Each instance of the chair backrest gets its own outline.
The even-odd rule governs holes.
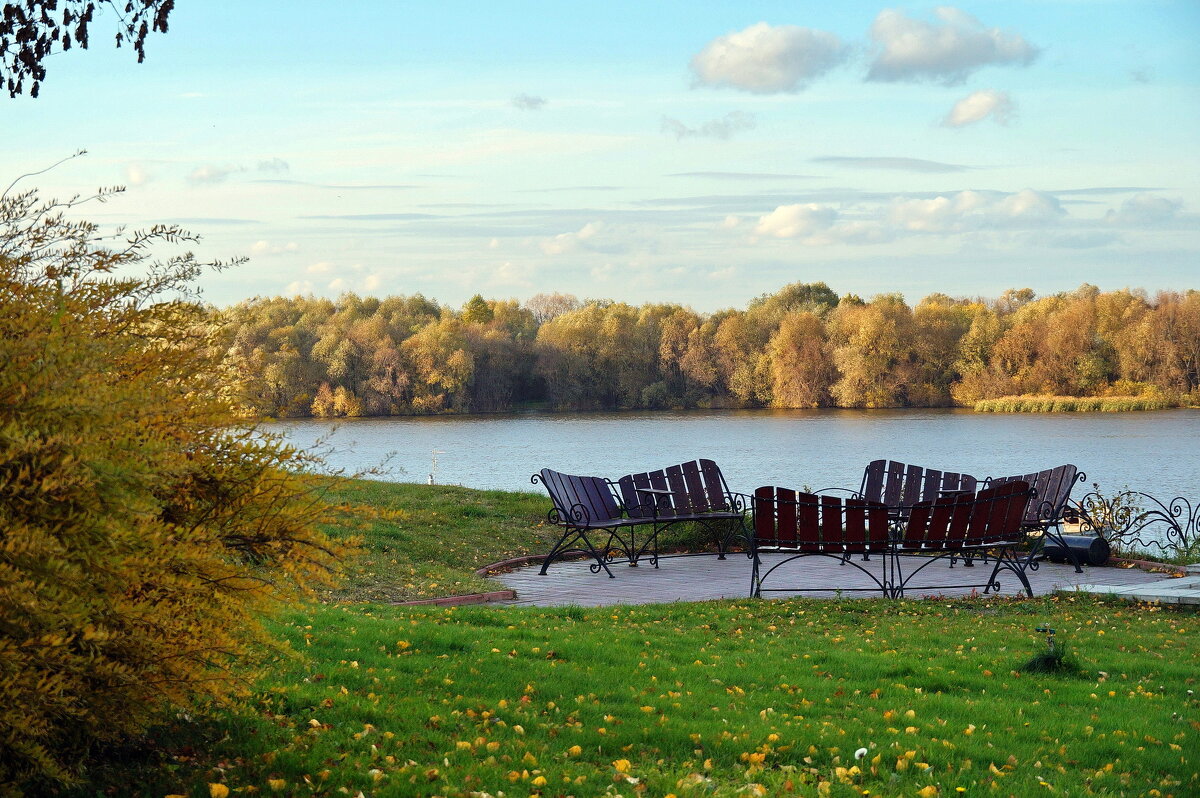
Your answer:
[[[1087,478],[1073,465],[1068,464],[1030,474],[988,478],[986,484],[991,487],[1016,481],[1027,482],[1036,492],[1036,498],[1028,504],[1024,521],[1029,526],[1053,526],[1058,524],[1061,520],[1074,485]]]
[[[908,549],[942,550],[1012,541],[1019,539],[1027,508],[1034,494],[1028,483],[1014,480],[980,490],[977,494],[956,494],[918,503],[911,508],[903,533],[903,546]]]
[[[618,491],[630,517],[635,518],[684,516],[731,509],[730,494],[720,469],[713,460],[701,459],[654,471],[627,475],[617,481]],[[638,489],[668,490],[667,494],[641,494]]]
[[[602,477],[570,475],[548,469],[542,469],[531,481],[543,483],[551,499],[558,517],[557,522],[568,525],[587,525],[621,518],[622,511],[614,496],[610,483]]]
[[[799,492],[773,486],[757,488],[753,496],[753,510],[755,547],[776,548],[800,552],[837,554],[886,550],[889,538],[888,511],[882,503]]]
[[[860,493],[867,501],[881,502],[889,507],[909,506],[924,501],[932,501],[947,493],[954,492],[974,492],[979,482],[973,475],[945,471],[881,459],[873,461],[865,468]]]

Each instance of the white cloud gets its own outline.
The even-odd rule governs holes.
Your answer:
[[[835,208],[812,203],[781,206],[761,217],[755,229],[756,235],[778,238],[797,239],[806,246],[823,246],[837,244],[872,244],[890,241],[895,237],[893,231],[875,220],[844,220]]]
[[[1115,225],[1142,227],[1156,225],[1173,220],[1182,208],[1182,200],[1143,193],[1140,193],[1122,203],[1120,209],[1108,211],[1104,218],[1105,222]]]
[[[293,281],[286,286],[284,293],[289,296],[304,295],[311,293],[313,286],[312,282],[307,280],[301,281]]]
[[[307,267],[306,272],[310,274],[322,274],[330,272],[332,268],[332,264],[326,261],[320,261],[322,262],[317,262]]]
[[[489,284],[494,286],[532,288],[534,284],[530,279],[530,275],[527,268],[516,266],[509,260],[491,270]]]
[[[260,160],[257,165],[257,170],[261,172],[267,172],[280,173],[289,171],[290,165],[285,161],[277,157],[266,160]]]
[[[740,217],[733,214],[728,214],[722,221],[719,226],[723,229],[732,229],[738,226],[741,221]]]
[[[382,282],[382,277],[378,274],[371,274],[364,279],[363,284],[363,288],[367,291],[373,291],[379,288]]]
[[[971,167],[962,165],[905,157],[819,156],[809,159],[814,162],[831,164],[851,168],[879,170],[877,169],[887,169],[920,173],[947,173],[968,171]]]
[[[496,249],[500,247],[500,242],[498,238],[494,237],[490,239],[488,244],[488,248],[492,249]]]
[[[662,125],[663,131],[673,134],[677,140],[692,137],[728,140],[735,132],[752,129],[756,126],[756,117],[752,114],[739,111],[733,111],[720,118],[707,121],[695,128],[690,128],[679,120],[663,116]]]
[[[1024,224],[1037,224],[1056,220],[1065,214],[1057,198],[1045,193],[1030,189],[1025,189],[1006,196],[987,211],[992,223],[1010,220]]]
[[[1023,242],[1031,246],[1066,249],[1089,249],[1103,247],[1120,241],[1120,236],[1115,232],[1103,230],[1095,231],[1082,231],[1061,233],[1041,231],[1032,233],[1025,237]]]
[[[602,229],[604,225],[599,221],[586,223],[579,231],[560,234],[541,242],[540,246],[543,252],[548,255],[557,255],[572,251],[580,247],[580,245],[594,238]]]
[[[888,242],[894,239],[894,231],[886,226],[876,221],[839,221],[826,230],[808,238],[805,243],[811,245],[840,244],[876,244]]]
[[[268,241],[264,240],[260,240],[251,245],[250,249],[251,255],[274,255],[298,251],[299,247],[295,242],[291,242],[281,245],[272,244]]]
[[[1050,195],[1030,189],[1025,189],[1013,194],[999,195],[968,190],[949,196],[940,196],[930,199],[900,199],[893,202],[888,215],[889,223],[910,232],[933,233],[963,232],[973,230],[1036,226],[1052,222],[1065,215],[1057,199]]]
[[[990,89],[986,89],[973,92],[957,102],[943,120],[942,125],[948,127],[961,127],[981,121],[990,116],[998,124],[1007,124],[1014,112],[1014,105],[1008,93]]]
[[[144,165],[135,162],[126,165],[125,170],[126,184],[133,186],[141,186],[152,180],[154,176],[146,169]]]
[[[546,104],[547,100],[543,97],[530,95],[525,93],[519,93],[512,98],[512,105],[521,110],[538,110]]]
[[[329,282],[327,287],[331,290],[340,291],[344,289],[346,284],[345,280],[342,278],[336,278]]]
[[[690,66],[697,84],[734,88],[756,93],[795,92],[805,88],[812,81],[846,59],[846,49],[836,34],[790,25],[771,26],[763,21],[744,29],[714,39],[692,58]]]
[[[828,229],[837,218],[837,211],[833,208],[812,203],[780,206],[770,213],[761,217],[755,229],[757,235],[779,238],[789,238],[806,237]]]
[[[230,174],[241,170],[240,168],[227,166],[219,166],[212,164],[206,164],[196,168],[188,175],[188,181],[194,184],[212,184],[223,182]]]
[[[990,64],[1008,64],[1029,65],[1040,51],[1018,34],[996,28],[987,28],[975,17],[954,7],[943,6],[934,10],[938,22],[927,22],[906,17],[901,10],[889,9],[882,10],[872,24],[869,32],[877,52],[866,79],[876,81],[910,81],[931,80],[950,85],[960,83],[976,70]]]

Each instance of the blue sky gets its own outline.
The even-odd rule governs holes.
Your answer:
[[[1032,287],[1040,296],[1089,282],[1104,288],[1200,288],[1200,4],[1193,2],[964,2],[952,6],[793,2],[560,3],[228,2],[185,0],[172,15],[170,33],[150,38],[146,63],[109,46],[111,19],[94,22],[91,50],[55,55],[40,98],[0,99],[0,173],[7,181],[85,147],[90,153],[30,182],[59,197],[122,183],[128,192],[87,214],[108,224],[181,223],[204,237],[196,252],[208,258],[250,257],[248,265],[204,279],[206,299],[222,305],[256,295],[424,294],[456,307],[473,294],[523,299],[548,290],[634,302],[677,301],[704,311],[738,305],[790,282],[823,280],[842,293],[903,292],[911,303],[930,293],[995,296],[1011,287]]]

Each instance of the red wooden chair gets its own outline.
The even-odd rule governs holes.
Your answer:
[[[1029,559],[1019,557],[1017,549],[1025,540],[1024,520],[1034,492],[1026,481],[1012,480],[983,490],[976,494],[955,494],[917,503],[910,508],[903,528],[892,551],[893,571],[891,578],[893,596],[903,596],[906,590],[972,587],[983,587],[985,593],[1000,588],[996,576],[1001,568],[1013,571],[1029,596],[1034,595],[1025,573]],[[941,583],[918,586],[911,584],[915,576],[940,559],[989,555],[995,562],[989,577],[982,583],[956,584]],[[903,570],[904,557],[920,563],[906,575]]]
[[[1049,539],[1060,544],[1071,560],[1077,573],[1082,573],[1081,565],[1073,549],[1062,540],[1062,521],[1074,484],[1086,481],[1086,475],[1073,465],[1068,464],[1030,474],[1004,477],[991,477],[984,483],[991,487],[1017,481],[1027,482],[1036,492],[1036,498],[1029,503],[1022,524],[1028,532],[1041,532],[1042,545],[1035,545],[1029,556],[1031,567],[1037,569],[1035,558],[1044,548],[1044,541]]]
[[[753,497],[753,531],[750,537],[750,553],[752,560],[751,596],[758,597],[764,592],[795,592],[808,590],[879,591],[889,595],[887,558],[879,558],[881,572],[878,576],[850,558],[852,554],[885,553],[889,546],[889,520],[887,508],[882,503],[800,492],[772,486],[757,488]],[[831,557],[862,572],[874,583],[874,587],[820,586],[763,588],[764,581],[781,567],[798,559],[812,556]],[[785,555],[764,569],[761,556],[765,552]]]

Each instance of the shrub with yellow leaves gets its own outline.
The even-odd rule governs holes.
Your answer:
[[[201,697],[224,698],[236,688],[231,669],[260,636],[256,620],[265,606],[325,582],[344,548],[318,530],[330,512],[311,478],[301,475],[312,460],[256,429],[239,411],[243,379],[222,366],[208,312],[192,287],[207,267],[188,253],[156,261],[153,252],[193,239],[172,226],[105,238],[96,225],[66,218],[80,202],[43,202],[34,191],[9,193],[0,198],[0,793],[45,792],[50,785],[73,781],[88,749],[138,733],[165,707],[184,707]]]

